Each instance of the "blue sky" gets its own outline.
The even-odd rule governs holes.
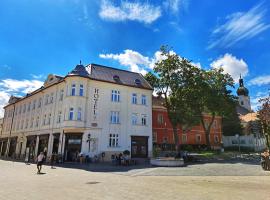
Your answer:
[[[162,44],[170,45],[176,53],[191,60],[194,64],[207,69],[214,67],[222,67],[233,76],[237,82],[240,72],[244,77],[246,85],[249,89],[253,106],[255,109],[259,97],[266,96],[270,85],[270,1],[238,0],[206,0],[202,1],[194,0],[134,1],[126,0],[119,1],[103,0],[1,0],[0,9],[0,107],[6,104],[10,94],[22,95],[41,86],[47,75],[51,73],[65,75],[82,59],[83,64],[96,63],[143,73],[152,69],[154,62],[160,59],[159,48]]]

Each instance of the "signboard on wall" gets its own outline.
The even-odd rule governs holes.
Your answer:
[[[99,89],[97,88],[94,89],[93,100],[93,121],[96,122],[97,120],[98,110],[99,106],[98,108],[99,96]]]

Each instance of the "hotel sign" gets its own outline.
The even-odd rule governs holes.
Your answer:
[[[99,89],[95,88],[94,90],[93,101],[93,121],[97,121],[98,108],[99,94]]]

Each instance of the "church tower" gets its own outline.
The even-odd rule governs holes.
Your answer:
[[[244,86],[244,82],[240,74],[239,84],[239,88],[237,90],[238,99],[239,103],[240,106],[243,107],[249,111],[252,112],[251,107],[249,93],[248,89],[245,87]]]

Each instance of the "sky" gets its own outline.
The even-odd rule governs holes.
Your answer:
[[[235,87],[237,88],[240,73],[244,78],[245,86],[249,89],[251,98],[252,107],[255,111],[258,105],[257,100],[268,95],[270,84],[270,1],[264,0],[206,0],[202,1],[196,0],[149,0],[145,1],[117,0],[1,0],[0,5],[0,118],[3,114],[2,107],[7,104],[10,95],[22,96],[42,86],[44,81],[49,74],[65,75],[73,69],[81,60],[83,64],[95,63],[142,73],[152,70],[155,62],[162,58],[159,51],[161,45],[168,45],[176,53],[190,60],[196,65],[205,69],[223,67],[225,72],[231,74],[236,83]]]

